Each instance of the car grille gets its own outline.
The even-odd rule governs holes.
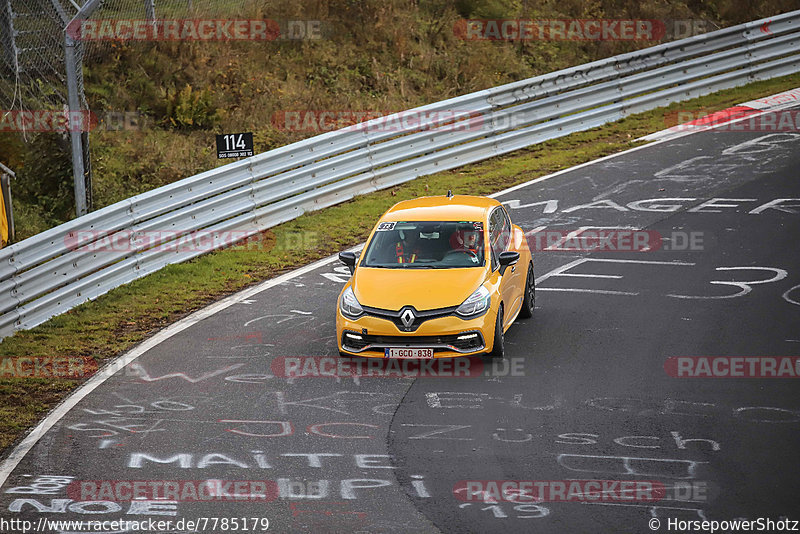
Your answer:
[[[458,306],[431,310],[419,311],[409,306],[406,306],[397,311],[362,306],[366,316],[367,315],[390,321],[395,324],[400,331],[409,332],[416,331],[422,323],[428,320],[453,315]],[[413,309],[415,316],[413,323],[406,327],[401,320],[402,312],[407,309]]]
[[[355,339],[347,336],[347,331],[342,334],[342,345],[344,349],[353,352],[360,352],[366,350],[382,350],[388,347],[415,347],[434,348],[434,353],[451,351],[462,352],[473,352],[484,348],[484,341],[480,332],[473,331],[450,335],[438,336],[388,336],[372,335],[355,332],[348,332],[362,339]],[[458,339],[460,336],[477,334],[469,339]]]

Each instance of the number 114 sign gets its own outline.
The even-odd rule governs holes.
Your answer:
[[[216,139],[217,155],[218,159],[245,157],[254,156],[253,143],[253,133],[237,133],[235,134],[228,134],[216,135]]]

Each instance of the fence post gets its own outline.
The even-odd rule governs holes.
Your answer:
[[[77,76],[77,62],[76,41],[67,33],[65,47],[65,60],[68,94],[69,122],[72,156],[73,175],[76,217],[87,214],[86,180],[84,162],[84,154],[81,131],[84,125],[82,120],[74,120],[81,117],[81,110]]]
[[[78,44],[71,34],[80,26],[81,22],[87,19],[100,4],[100,0],[88,0],[66,26],[65,31],[65,70],[68,93],[68,106],[70,114],[70,131],[76,212],[76,218],[87,214],[87,201],[91,196],[90,192],[87,196],[87,183],[91,188],[91,175],[87,172],[89,168],[83,156],[88,153],[88,131],[91,123],[88,113],[84,116],[81,103],[84,99],[82,93],[82,83],[79,87],[79,75],[82,68],[82,61],[78,57]],[[85,131],[87,136],[81,135]]]

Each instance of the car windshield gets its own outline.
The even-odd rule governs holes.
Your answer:
[[[452,222],[410,222],[380,222],[373,237],[364,255],[361,265],[365,267],[398,268],[451,268],[482,267],[484,263],[483,223],[470,221]]]

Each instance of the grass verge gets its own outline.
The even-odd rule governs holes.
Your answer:
[[[636,146],[636,138],[666,128],[665,117],[679,110],[712,112],[749,100],[800,86],[799,73],[788,76],[725,91],[632,116],[585,132],[581,132],[458,169],[420,178],[389,190],[368,194],[337,206],[311,213],[267,231],[260,247],[237,247],[209,254],[183,264],[170,266],[82,305],[31,330],[20,332],[0,342],[0,394],[4,400],[0,409],[0,449],[3,453],[45,414],[83,381],[75,379],[14,378],[8,376],[10,357],[67,358],[91,358],[100,365],[132,347],[168,324],[226,295],[361,242],[367,237],[377,218],[395,202],[420,196],[444,194],[449,188],[458,193],[487,194],[563,169]]]

